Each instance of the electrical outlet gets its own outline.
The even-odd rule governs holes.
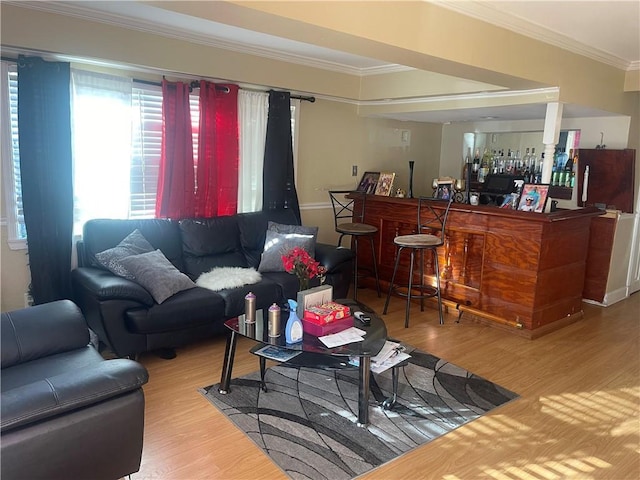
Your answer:
[[[352,176],[357,176],[357,172],[358,168],[357,165],[353,165],[352,168]]]

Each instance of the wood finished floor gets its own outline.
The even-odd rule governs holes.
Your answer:
[[[584,319],[536,340],[528,340],[501,330],[466,321],[456,324],[454,314],[445,315],[445,326],[438,325],[436,310],[428,308],[423,312],[414,304],[409,329],[404,328],[404,305],[401,299],[392,299],[389,312],[384,318],[390,335],[469,370],[520,394],[521,398],[361,477],[365,479],[438,479],[455,480],[478,479],[514,480],[593,479],[633,480],[640,479],[640,292],[606,309],[584,303]],[[221,336],[179,349],[177,358],[169,361],[145,354],[139,360],[150,371],[150,381],[145,387],[146,413],[144,448],[141,469],[131,479],[283,479],[287,478],[240,430],[197,392],[197,388],[219,382],[225,341]],[[252,343],[245,339],[238,344],[233,376],[237,377],[259,369],[256,358],[247,352]],[[359,292],[359,299],[377,311],[382,312],[384,299],[378,299],[373,290],[364,289]]]

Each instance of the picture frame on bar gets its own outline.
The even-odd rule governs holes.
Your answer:
[[[368,194],[373,194],[375,193],[380,175],[380,172],[367,171],[363,175],[359,184],[356,191]]]
[[[524,184],[522,188],[517,210],[522,211],[529,211],[539,213],[543,213],[545,209],[548,198],[550,184]]]
[[[392,172],[382,172],[380,173],[375,193],[376,195],[389,196],[392,190],[394,179],[396,174]]]
[[[454,183],[453,181],[438,181],[435,196],[437,199],[448,200],[455,194],[453,187]]]

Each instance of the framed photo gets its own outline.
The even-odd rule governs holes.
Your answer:
[[[453,182],[438,182],[435,194],[435,197],[438,199],[449,200],[454,193],[453,188]]]
[[[395,175],[395,173],[387,173],[383,172],[380,173],[377,185],[375,192],[376,195],[389,196],[391,192]]]
[[[520,197],[517,210],[524,211],[532,211],[537,213],[541,213],[544,211],[548,197],[549,188],[549,184],[523,184],[521,195]]]
[[[357,191],[367,194],[373,194],[375,193],[380,175],[380,172],[371,172],[369,171],[364,173],[360,182],[358,186]]]

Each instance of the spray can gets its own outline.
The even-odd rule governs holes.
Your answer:
[[[245,297],[245,323],[255,323],[256,319],[256,297],[251,291]]]
[[[281,310],[279,306],[274,302],[268,309],[268,337],[278,337],[280,334],[280,324]]]

